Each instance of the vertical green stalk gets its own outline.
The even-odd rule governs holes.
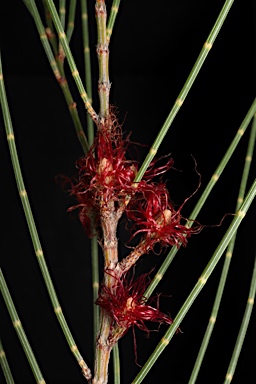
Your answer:
[[[43,3],[45,15],[45,19],[47,27],[45,30],[45,32],[50,43],[52,47],[54,55],[57,56],[58,52],[58,46],[56,37],[53,22],[52,24],[52,19],[47,7],[45,0],[42,0]],[[23,0],[26,5],[28,9],[31,9],[30,13],[34,19],[34,11],[31,6],[30,1],[31,0]],[[34,6],[35,8],[35,3]]]
[[[208,184],[202,194],[195,207],[190,215],[188,220],[187,227],[191,227],[193,224],[193,220],[196,220],[197,216],[202,208],[205,202],[213,188],[219,179],[227,164],[246,130],[253,116],[256,112],[256,100],[255,98],[250,108],[240,126],[236,134],[224,156],[219,165],[212,176]],[[145,297],[150,297],[156,287],[163,277],[166,271],[170,265],[178,251],[177,247],[173,247],[166,257],[164,261],[159,269],[145,293]]]
[[[118,343],[116,343],[113,348],[113,361],[114,379],[114,384],[120,384],[120,365],[119,352]]]
[[[92,90],[91,67],[90,51],[89,42],[88,14],[87,5],[87,0],[81,0],[82,33],[83,35],[84,52],[85,74],[85,82],[90,102],[92,102]],[[99,329],[99,306],[95,305],[95,302],[98,296],[99,282],[98,249],[98,245],[97,238],[95,235],[91,240],[91,247],[92,269],[92,276],[93,298],[93,311],[94,333],[94,340],[96,341],[97,336]],[[90,116],[87,113],[87,127],[88,141],[90,147],[94,140],[94,131],[93,122]]]
[[[70,42],[72,34],[73,34],[74,28],[75,13],[76,9],[76,0],[70,0],[69,10],[68,17],[67,29],[66,31],[67,41]]]
[[[6,132],[9,149],[13,168],[16,180],[18,190],[21,200],[31,238],[36,256],[40,267],[53,308],[63,332],[63,333],[68,344],[77,361],[80,366],[85,377],[89,380],[91,377],[91,373],[89,368],[83,359],[76,345],[63,314],[49,272],[44,256],[43,250],[39,238],[27,193],[25,188],[16,147],[15,140],[11,118],[6,95],[2,71],[1,55],[0,57],[0,98]]]
[[[66,9],[66,1],[64,0],[59,0],[59,13],[61,24],[63,29],[65,29],[65,25]]]
[[[175,117],[180,109],[198,74],[207,57],[218,34],[234,1],[235,0],[226,0],[224,5],[209,35],[206,40],[200,53],[185,83],[181,91],[176,100],[174,105],[162,127],[159,132],[148,154],[138,172],[134,182],[140,182],[144,174],[157,152],[159,147],[163,140]]]
[[[197,378],[204,356],[210,340],[211,335],[213,331],[217,318],[218,312],[220,305],[226,281],[229,269],[232,258],[234,246],[235,246],[236,235],[235,233],[232,239],[228,246],[222,271],[214,303],[208,324],[197,358],[188,384],[194,384]],[[254,117],[247,151],[245,161],[244,168],[237,200],[236,211],[239,209],[244,199],[245,190],[248,178],[255,141],[256,133],[256,118]]]
[[[13,302],[8,288],[1,269],[0,270],[0,289],[7,308],[14,327],[26,356],[32,370],[34,376],[38,384],[45,384],[45,381],[39,367],[33,352],[26,335],[18,315]]]
[[[234,375],[239,356],[242,348],[243,343],[249,323],[255,299],[256,287],[256,256],[255,258],[254,267],[252,276],[250,289],[246,307],[245,311],[238,335],[233,353],[231,359],[226,375],[224,382],[224,384],[228,384],[231,382]]]
[[[109,114],[109,96],[110,92],[109,71],[108,64],[109,66],[109,51],[107,37],[106,28],[106,24],[107,14],[105,2],[104,0],[96,0],[95,10],[97,26],[97,35],[98,37],[97,52],[99,67],[99,75],[98,88],[100,104],[100,108],[99,117],[101,122],[108,118]]]
[[[141,370],[136,377],[132,384],[137,384],[141,383],[153,365],[169,343],[176,332],[182,321],[197,297],[205,285],[225,250],[230,241],[234,235],[247,212],[252,202],[256,195],[256,179],[252,185],[240,209],[236,214],[229,227],[210,260],[199,279],[172,323],[165,334]]]
[[[85,82],[89,100],[92,104],[92,90],[91,67],[90,50],[89,39],[88,17],[87,4],[87,0],[81,0],[81,11],[82,23],[83,45],[84,45],[83,49],[84,53],[85,73]],[[89,146],[91,146],[94,140],[94,131],[93,122],[89,115],[87,115],[87,133]]]
[[[110,39],[112,34],[113,28],[116,18],[119,9],[120,1],[122,0],[113,0],[112,6],[111,7],[110,14],[107,25],[107,40],[109,44]]]
[[[0,341],[0,363],[3,373],[4,376],[7,384],[15,384],[10,368],[10,367],[7,360],[6,356],[1,340]]]

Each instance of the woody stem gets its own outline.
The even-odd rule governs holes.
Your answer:
[[[109,60],[109,52],[106,28],[106,23],[107,15],[105,1],[103,0],[96,0],[95,10],[97,25],[97,31],[98,39],[97,48],[97,52],[99,67],[99,74],[98,89],[100,104],[100,109],[99,116],[100,120],[108,118],[109,114],[109,95],[110,91],[109,72],[109,68],[108,64]]]
[[[102,207],[101,212],[101,222],[103,231],[105,267],[104,280],[104,285],[110,288],[114,286],[115,282],[115,277],[108,272],[109,270],[114,271],[118,263],[117,240],[116,234],[117,222],[118,221],[113,202],[109,202],[106,207]],[[101,309],[100,324],[100,329],[96,347],[95,366],[94,378],[92,384],[106,384],[108,380],[108,367],[110,355],[113,345],[109,340],[112,320],[104,309]]]

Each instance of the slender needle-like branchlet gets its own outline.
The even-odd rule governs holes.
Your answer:
[[[216,322],[221,301],[228,273],[232,258],[233,251],[235,245],[236,235],[235,233],[229,244],[227,249],[220,279],[215,299],[212,310],[204,337],[193,369],[190,377],[189,384],[193,384],[195,383],[207,348]],[[253,152],[255,144],[256,130],[256,118],[254,117],[249,140],[244,166],[241,182],[238,195],[236,207],[236,211],[239,209],[243,201],[250,168]]]
[[[88,13],[87,6],[87,0],[81,0],[81,9],[82,27],[84,59],[85,67],[85,82],[88,95],[91,103],[92,101],[92,90],[91,67],[90,51],[89,42]],[[93,311],[94,333],[94,339],[95,341],[99,330],[99,306],[95,305],[95,302],[98,296],[99,284],[98,248],[98,242],[96,236],[91,239],[91,248],[92,270],[92,276],[93,298]],[[89,114],[87,114],[87,129],[88,141],[90,147],[94,140],[94,124]]]
[[[214,186],[215,186],[232,155],[241,139],[256,111],[256,98],[252,104],[249,110],[239,128],[234,138],[224,156],[219,165],[212,176],[209,182],[188,219],[187,225],[188,227],[192,226],[193,222],[197,217]],[[166,271],[170,265],[176,254],[178,250],[177,247],[173,247],[166,257],[154,278],[152,279],[151,283],[145,293],[145,297],[150,297],[156,287],[164,275]]]
[[[66,31],[67,40],[70,44],[70,42],[74,29],[75,21],[75,17],[76,7],[77,1],[75,0],[70,0],[68,16],[67,28]]]
[[[58,52],[58,45],[54,27],[51,16],[46,5],[45,0],[43,0],[44,9],[45,15],[45,20],[47,27],[45,30],[47,37],[52,47],[55,57],[57,56]],[[27,7],[30,5],[30,0],[25,0],[27,1],[22,0],[26,3]],[[34,16],[33,11],[31,11],[31,14],[33,18]],[[27,4],[28,2],[28,6]]]
[[[84,57],[85,71],[85,82],[88,96],[91,103],[92,103],[92,87],[91,66],[90,49],[89,38],[88,17],[87,0],[81,0],[81,10],[82,24],[83,46]],[[87,114],[87,133],[89,146],[91,146],[94,140],[94,125],[92,120],[89,114]]]
[[[37,383],[46,384],[42,374],[31,347],[24,330],[16,310],[4,277],[1,268],[0,270],[0,289],[8,311],[14,327],[26,356],[29,363],[31,367],[32,371]]]
[[[163,140],[174,119],[181,107],[197,76],[201,68],[204,63],[207,56],[223,24],[232,5],[235,0],[226,0],[224,5],[209,35],[206,40],[200,53],[190,73],[167,118],[159,132],[150,150],[138,172],[135,179],[135,182],[139,182],[142,178],[147,169],[157,152],[159,147]]]
[[[122,0],[113,0],[113,2],[111,8],[110,13],[107,24],[107,39],[108,43],[109,43],[112,33],[114,25],[119,8],[120,2]]]
[[[6,381],[6,384],[15,384],[14,379],[12,375],[10,367],[8,363],[6,355],[1,340],[0,341],[0,363],[3,373],[4,376]]]
[[[51,67],[53,71],[54,75],[60,86],[62,90],[67,104],[76,130],[77,136],[83,149],[84,153],[88,153],[89,147],[86,136],[85,136],[75,103],[73,99],[64,74],[63,62],[58,61],[58,64],[54,57],[46,34],[45,33],[43,24],[41,18],[34,0],[27,0],[30,5],[31,13],[33,17],[41,39],[42,44]]]
[[[85,105],[87,111],[95,123],[98,119],[98,115],[94,110],[89,99],[87,94],[85,90],[80,76],[74,60],[67,40],[66,35],[63,29],[57,12],[54,4],[52,0],[45,0],[52,18],[54,24],[57,31],[59,37],[59,41],[63,48],[69,66],[73,77],[79,91],[81,97]]]
[[[249,324],[250,319],[254,304],[255,299],[256,287],[256,257],[255,255],[254,267],[252,276],[251,281],[250,289],[246,307],[240,328],[236,342],[230,362],[227,372],[225,377],[224,384],[230,384],[234,375],[238,360],[242,347],[244,340]]]
[[[63,30],[65,30],[65,26],[66,10],[66,0],[59,0],[59,14],[60,20]]]
[[[175,318],[165,334],[147,361],[132,383],[137,384],[141,383],[153,365],[169,343],[176,332],[182,321],[197,297],[205,285],[208,279],[215,268],[230,241],[234,235],[247,212],[252,202],[256,195],[256,180],[255,180],[246,196],[244,201],[240,208],[234,217],[229,227],[210,260],[199,279]]]
[[[18,190],[21,200],[27,223],[34,249],[48,293],[52,303],[54,310],[67,342],[68,342],[70,348],[82,370],[84,375],[88,380],[91,378],[91,374],[90,370],[80,354],[79,350],[75,343],[62,311],[50,275],[44,256],[43,251],[36,227],[27,193],[25,187],[21,170],[18,156],[10,113],[7,100],[3,77],[1,58],[0,56],[0,100],[2,109],[3,117],[12,164],[16,180]]]

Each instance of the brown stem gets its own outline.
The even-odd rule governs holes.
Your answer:
[[[96,347],[95,364],[95,370],[93,379],[92,384],[106,384],[108,381],[108,367],[112,346],[108,343],[108,339],[110,331],[111,321],[112,321],[103,309],[101,309],[101,315],[100,332]]]
[[[128,271],[137,261],[140,257],[146,253],[147,249],[147,248],[145,244],[145,240],[141,240],[141,242],[132,250],[128,256],[124,258],[119,262],[118,267],[120,270],[120,274],[122,274]]]
[[[113,202],[109,202],[106,207],[104,204],[101,210],[101,222],[103,233],[104,244],[103,245],[105,263],[104,284],[110,288],[114,286],[115,282],[115,277],[108,273],[108,270],[114,270],[118,264],[118,257],[116,232],[118,219]],[[113,345],[109,340],[112,320],[108,315],[105,310],[101,309],[100,329],[96,347],[95,366],[95,370],[93,384],[106,384],[108,380],[108,367],[110,355]]]
[[[109,65],[108,67],[109,59],[109,50],[106,29],[106,23],[107,15],[105,1],[103,0],[96,0],[95,11],[96,18],[97,24],[97,33],[98,37],[97,52],[99,67],[99,73],[98,90],[100,102],[100,107],[99,118],[104,121],[109,115],[109,95],[110,91],[109,70]]]

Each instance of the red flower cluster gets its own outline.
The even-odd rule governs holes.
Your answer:
[[[150,331],[145,324],[145,321],[150,321],[154,322],[172,324],[172,319],[157,309],[148,304],[146,299],[143,295],[149,283],[148,274],[141,275],[137,280],[129,279],[126,274],[116,278],[113,271],[105,271],[113,277],[115,282],[111,288],[106,287],[103,283],[101,287],[96,304],[103,308],[113,320],[111,326],[111,332],[109,341],[114,343],[127,332],[129,328],[135,325],[142,330],[149,333]]]
[[[81,158],[77,162],[77,167],[79,170],[78,183],[72,184],[71,195],[75,195],[79,204],[69,209],[69,211],[79,207],[79,217],[89,236],[94,234],[91,227],[93,223],[94,228],[99,224],[100,210],[107,206],[110,201],[114,202],[117,209],[125,205],[125,199],[134,191],[133,181],[137,172],[137,163],[126,159],[125,155],[129,142],[129,138],[123,139],[121,129],[115,120],[111,122],[110,127],[102,127],[99,129],[93,145],[87,155]]]
[[[197,233],[199,229],[190,229],[180,223],[182,218],[180,212],[181,208],[176,211],[171,203],[168,191],[164,183],[152,181],[155,177],[164,173],[172,167],[173,161],[170,157],[165,165],[157,167],[155,161],[151,163],[149,168],[146,172],[142,181],[134,183],[138,166],[137,161],[126,160],[126,154],[129,143],[129,138],[123,139],[121,129],[113,115],[109,125],[99,128],[93,145],[88,154],[77,161],[79,172],[77,184],[72,184],[71,193],[77,197],[78,204],[70,209],[79,208],[79,217],[89,236],[93,236],[99,227],[101,212],[112,203],[112,208],[122,214],[124,210],[129,220],[133,222],[132,229],[133,233],[132,237],[139,233],[144,234],[145,252],[153,248],[157,241],[161,246],[170,245],[186,245],[187,239],[192,233]]]

